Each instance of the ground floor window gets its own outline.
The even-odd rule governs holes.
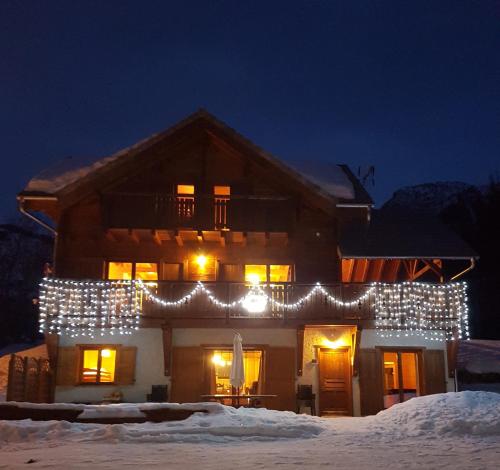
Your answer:
[[[421,395],[421,383],[419,373],[419,352],[400,351],[396,350],[394,351],[383,351],[384,391],[384,408],[388,408],[394,404],[404,402],[413,397]]]
[[[92,383],[96,384],[101,383],[113,383],[115,380],[116,358],[116,349],[108,346],[80,346],[81,358],[81,363],[79,373],[79,378],[81,383]]]
[[[233,391],[230,382],[230,374],[233,357],[233,352],[230,350],[214,350],[211,358],[213,374],[212,375],[212,389],[213,393],[230,395]],[[241,394],[258,393],[259,389],[259,381],[262,380],[262,351],[258,350],[245,350],[244,355],[245,382],[240,391]]]

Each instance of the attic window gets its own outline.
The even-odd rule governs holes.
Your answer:
[[[216,230],[229,230],[228,226],[227,213],[227,205],[230,198],[231,190],[230,186],[214,186],[214,225]]]
[[[194,196],[195,192],[195,185],[177,184],[177,196],[176,200],[177,204],[177,214],[180,221],[188,219],[192,219],[194,215],[195,205],[195,200]]]
[[[193,185],[179,184],[177,186],[177,194],[180,195],[194,195],[195,191],[195,186]]]
[[[214,186],[214,195],[217,196],[224,196],[229,197],[231,193],[231,189],[230,186]]]

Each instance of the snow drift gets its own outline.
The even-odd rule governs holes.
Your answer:
[[[447,435],[500,435],[500,394],[489,392],[482,392],[462,391],[464,392],[439,394],[420,397],[412,399],[404,403],[396,405],[376,415],[373,419],[373,424],[378,430],[391,431],[398,435],[417,436],[432,433],[440,436]]]
[[[500,436],[500,394],[485,392],[466,392],[439,394],[415,398],[370,417],[362,418],[327,419],[306,415],[262,409],[233,408],[214,403],[209,404],[208,413],[196,413],[184,421],[156,423],[106,425],[73,423],[62,421],[35,422],[30,420],[12,421],[0,421],[0,443],[32,442],[46,442],[50,444],[95,442],[164,443],[170,442],[183,443],[221,443],[251,441],[273,441],[293,439],[309,439],[321,436],[333,445],[338,439],[356,435],[362,440],[368,435],[372,439],[395,440],[399,438],[424,436],[430,438],[469,436]],[[122,414],[134,408],[142,408],[148,404],[123,404],[107,408]],[[165,404],[164,406],[190,406]],[[87,412],[97,412],[90,408]]]

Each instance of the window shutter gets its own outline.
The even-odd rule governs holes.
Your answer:
[[[383,381],[382,360],[380,351],[376,349],[359,349],[359,379],[360,391],[361,415],[363,416],[376,414],[383,409]]]
[[[197,347],[173,347],[172,352],[171,392],[171,401],[177,403],[190,403],[202,401],[201,395],[210,392],[210,390],[205,390],[205,385],[206,375],[204,369],[203,348]]]
[[[77,382],[77,362],[78,356],[76,347],[60,347],[58,350],[56,379],[56,385],[61,386],[74,386]]]
[[[266,400],[266,406],[271,409],[295,411],[296,407],[295,376],[295,367],[296,353],[295,348],[285,347],[268,347],[265,352],[265,382],[264,386],[265,394],[276,394],[278,397]]]
[[[133,346],[123,346],[119,348],[117,363],[117,373],[116,382],[120,385],[131,385],[135,383],[135,373],[136,361],[137,347]]]
[[[427,349],[423,351],[424,381],[424,390],[426,395],[446,392],[445,363],[444,354],[444,350],[431,350]]]

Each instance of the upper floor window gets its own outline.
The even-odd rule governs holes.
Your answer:
[[[230,186],[214,186],[214,228],[221,230],[228,230],[227,209],[227,203],[229,200],[231,194],[231,190]]]
[[[262,264],[260,265],[245,265],[245,282],[254,284],[259,283],[277,283],[292,282],[292,265],[268,265]]]
[[[194,216],[195,202],[194,196],[195,192],[195,186],[187,184],[178,184],[177,187],[176,202],[177,200],[177,214],[180,219],[190,219]]]
[[[141,262],[117,262],[111,261],[107,263],[107,279],[112,280],[123,280],[140,279],[146,281],[158,281],[158,268],[157,263]]]

